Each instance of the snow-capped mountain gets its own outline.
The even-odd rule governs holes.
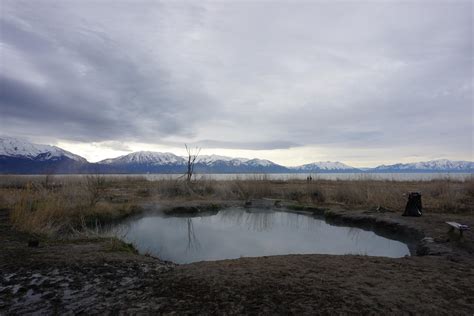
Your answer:
[[[80,162],[87,163],[86,159],[55,146],[35,144],[12,137],[0,137],[0,156],[15,158],[21,158],[40,161],[53,160],[58,160],[64,158],[71,159]]]
[[[224,156],[222,156],[213,154],[211,155],[199,155],[196,160],[196,162],[204,163],[207,164],[211,164],[217,161],[229,161],[233,159],[232,157]]]
[[[277,173],[279,172],[284,173],[289,172],[287,168],[267,160],[258,159],[236,158],[212,155],[210,156],[206,156],[198,157],[195,169],[197,172],[206,173]]]
[[[295,167],[291,167],[292,170],[299,172],[360,172],[360,170],[340,162],[336,161],[337,162],[325,161],[316,162],[303,165]]]
[[[76,173],[87,172],[89,164],[86,159],[55,146],[35,144],[15,138],[9,137],[0,137],[0,173],[27,174],[58,173]]]
[[[66,173],[184,173],[186,169],[187,158],[170,153],[165,153],[145,151],[136,152],[115,158],[106,159],[97,163],[89,163],[86,159],[55,146],[35,144],[12,137],[0,137],[0,174],[10,173],[21,174]],[[445,159],[403,164],[383,165],[373,168],[358,169],[340,162],[316,162],[294,167],[285,167],[268,160],[260,159],[237,158],[215,155],[200,155],[196,160],[195,173],[336,173],[349,172],[386,173],[405,172],[409,173],[420,172],[474,172],[474,162],[466,161],[453,161]]]
[[[445,159],[440,159],[436,160],[429,161],[412,163],[387,165],[382,165],[372,169],[369,169],[369,172],[474,172],[474,162],[466,161],[453,161]]]
[[[171,153],[165,153],[146,151],[138,151],[140,152],[135,152],[122,156],[115,158],[110,159],[106,159],[98,163],[104,164],[113,165],[135,164],[146,165],[184,165],[186,160],[182,157],[175,155]]]
[[[97,163],[100,170],[106,170],[107,172],[126,173],[184,173],[186,162],[184,158],[170,153],[166,153],[146,151],[139,151],[115,158],[110,159],[106,159]]]
[[[226,156],[214,155],[215,154],[211,155],[201,155],[197,157],[196,162],[210,166],[215,164],[224,162],[228,162],[232,165],[239,165],[246,162],[250,160],[251,159],[243,158],[234,158]],[[187,156],[183,158],[187,159]]]
[[[260,159],[255,159],[257,158],[246,161],[248,162],[245,163],[252,166],[263,166],[267,167],[269,166],[276,165],[276,164],[268,160]]]
[[[181,173],[185,172],[187,163],[187,157],[181,157],[170,153],[148,152],[135,152],[127,155],[111,159],[104,160],[98,163],[101,167],[101,170],[114,170],[115,172],[136,173],[152,172],[169,173]],[[289,172],[287,168],[276,164],[267,160],[257,159],[237,158],[215,155],[202,155],[197,157],[194,169],[196,173],[266,173]]]

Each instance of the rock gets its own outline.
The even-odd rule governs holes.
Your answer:
[[[443,244],[435,242],[434,238],[430,237],[424,237],[419,243],[416,250],[416,254],[419,256],[433,255],[437,256],[446,254],[451,253],[451,250],[448,248]]]

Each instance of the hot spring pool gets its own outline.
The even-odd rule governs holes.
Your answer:
[[[121,224],[114,230],[116,235],[124,241],[133,243],[141,253],[148,253],[161,259],[179,263],[188,263],[202,261],[291,254],[358,254],[371,256],[400,257],[411,254],[407,244],[380,236],[371,231],[364,230],[359,228],[335,226],[326,223],[324,219],[305,214],[259,209],[226,208],[213,215],[194,217],[180,217],[160,215],[147,215],[143,217],[131,219]]]

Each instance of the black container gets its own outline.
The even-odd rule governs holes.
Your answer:
[[[402,216],[412,216],[417,217],[422,216],[422,207],[421,194],[417,192],[411,192],[408,197],[407,205],[406,206],[405,211]]]

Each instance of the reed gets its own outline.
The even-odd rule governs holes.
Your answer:
[[[28,183],[20,189],[0,189],[0,208],[10,208],[10,219],[14,227],[19,230],[40,235],[50,236],[64,234],[84,229],[86,227],[99,224],[134,213],[138,210],[137,206],[130,202],[113,203],[108,199],[103,188],[98,191],[93,188],[92,182],[74,182],[70,183],[64,183],[60,186],[49,187],[35,183]]]
[[[472,214],[474,210],[474,178],[461,181],[446,179],[427,181],[394,181],[363,178],[356,180],[327,180],[317,179],[309,183],[301,180],[273,180],[260,176],[249,179],[217,180],[206,178],[190,182],[172,178],[153,181],[149,181],[143,177],[115,177],[94,175],[96,176],[72,176],[0,177],[0,207],[9,209],[12,223],[19,230],[45,235],[56,235],[81,230],[85,226],[93,226],[141,211],[137,205],[147,202],[177,202],[199,200],[215,201],[220,200],[244,200],[263,198],[271,198],[296,201],[296,203],[322,206],[336,203],[351,208],[364,208],[383,207],[402,213],[409,192],[417,191],[422,194],[424,208],[429,212],[444,213],[461,213]]]

